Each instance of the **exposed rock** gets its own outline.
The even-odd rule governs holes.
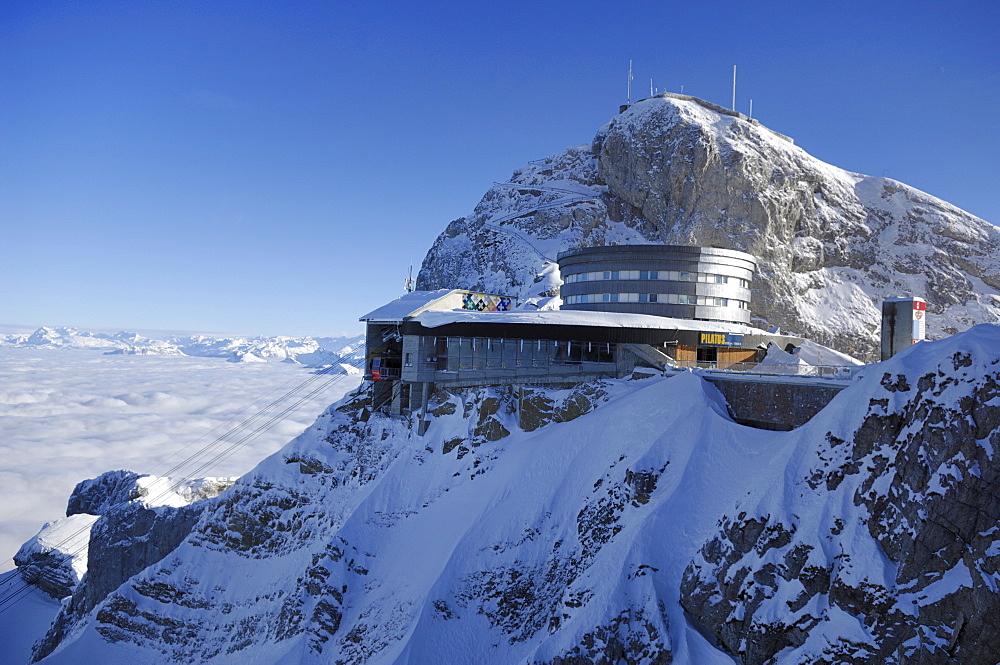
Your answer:
[[[995,456],[1000,444],[1000,365],[976,350],[959,348],[933,371],[919,376],[886,373],[878,380],[884,397],[873,396],[859,424],[849,431],[826,431],[815,447],[815,455],[803,456],[800,500],[790,520],[773,501],[750,507],[721,521],[719,534],[705,545],[686,571],[681,594],[685,609],[716,637],[721,647],[747,665],[769,663],[782,654],[809,663],[910,663],[955,662],[974,665],[995,665],[1000,654],[1000,594],[1000,467]],[[883,560],[882,569],[872,567],[867,552],[874,549]],[[854,524],[848,514],[845,505],[860,509]],[[852,637],[845,629],[849,622],[863,631]]]
[[[124,470],[106,472],[97,478],[85,480],[77,484],[69,499],[66,512],[67,516],[78,514],[103,515],[111,508],[122,504],[137,498],[137,482],[142,476],[135,472]]]
[[[929,302],[928,335],[933,339],[982,322],[1000,322],[1000,229],[934,197],[895,181],[850,173],[818,161],[782,137],[745,118],[721,114],[693,100],[664,97],[639,102],[601,128],[591,146],[573,148],[514,172],[510,184],[492,186],[470,216],[452,222],[428,252],[418,277],[417,288],[467,288],[519,295],[528,300],[556,292],[561,283],[554,262],[558,251],[576,247],[631,243],[713,245],[750,252],[761,261],[753,285],[752,309],[757,323],[792,330],[857,357],[875,357],[882,298],[905,294],[925,297]]]
[[[1000,447],[1000,326],[983,326],[945,341],[914,346],[847,388],[810,421],[790,433],[743,428],[726,417],[720,393],[695,373],[638,380],[607,380],[570,389],[470,389],[434,393],[424,437],[416,434],[416,420],[372,412],[363,390],[324,413],[314,426],[215,500],[203,502],[203,515],[172,552],[136,573],[98,600],[88,615],[64,613],[46,645],[47,663],[62,665],[96,657],[115,665],[147,656],[155,662],[231,663],[240,661],[396,665],[434,661],[468,665],[484,663],[682,665],[850,663],[995,665],[1000,611],[1000,493],[996,452]],[[136,506],[99,539],[112,554],[93,564],[114,566],[129,542],[145,557],[141,522],[149,516]],[[537,427],[528,430],[517,425],[517,400],[536,402]],[[85,608],[85,579],[70,604]]]
[[[73,515],[44,525],[37,535],[22,545],[13,558],[22,581],[36,586],[53,598],[60,599],[70,595],[85,573],[88,559],[88,533],[97,517],[92,515]]]

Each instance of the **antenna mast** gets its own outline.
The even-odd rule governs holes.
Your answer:
[[[632,61],[630,58],[629,64],[629,68],[627,84],[627,104],[631,107],[631,89],[633,78],[632,65]]]
[[[733,67],[733,72],[732,95],[732,104],[731,109],[735,112],[736,98],[736,64]]]
[[[753,101],[751,97],[750,101],[749,112],[749,118],[751,118],[752,120],[753,108]]]
[[[408,278],[405,280],[404,285],[405,291],[408,293],[414,291],[414,281],[412,277],[412,263],[409,268]]]

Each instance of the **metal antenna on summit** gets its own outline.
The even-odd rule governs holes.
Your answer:
[[[412,265],[410,265],[409,268],[408,278],[404,281],[404,287],[407,293],[414,291],[414,281],[412,275]]]
[[[736,65],[734,65],[733,68],[732,98],[732,104],[731,109],[735,112],[736,100]]]
[[[631,107],[631,88],[633,79],[632,62],[631,58],[629,62],[629,67],[627,83],[627,105]]]

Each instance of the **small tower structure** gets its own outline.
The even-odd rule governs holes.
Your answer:
[[[917,297],[891,297],[882,302],[881,360],[887,360],[911,345],[926,339],[926,316],[927,304],[924,299]]]

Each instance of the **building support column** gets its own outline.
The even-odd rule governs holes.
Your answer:
[[[392,382],[391,413],[394,415],[401,416],[403,412],[403,384],[401,380],[397,379]]]
[[[426,420],[427,410],[429,400],[430,386],[430,382],[423,382],[421,385],[421,404],[418,425],[418,436],[423,436],[428,428],[428,424]]]

